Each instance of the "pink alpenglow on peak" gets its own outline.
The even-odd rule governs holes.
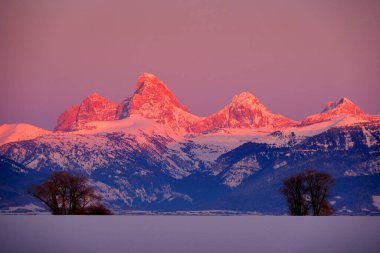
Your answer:
[[[302,120],[301,125],[308,125],[321,122],[330,120],[338,116],[348,115],[349,116],[354,117],[365,120],[370,118],[370,116],[366,114],[355,104],[350,100],[349,99],[344,97],[337,102],[328,102],[325,107],[323,111],[319,114],[317,114],[309,116]]]
[[[134,114],[139,114],[145,116],[156,118],[156,119],[161,117],[160,114],[164,112],[164,109],[178,108],[184,111],[188,112],[188,110],[184,105],[180,105],[173,93],[168,89],[162,81],[152,74],[144,73],[139,77],[134,94],[130,99],[129,108],[129,115]]]
[[[121,114],[123,118],[136,114],[140,115],[149,119],[153,119],[169,127],[174,130],[187,133],[200,133],[222,128],[279,128],[296,125],[298,122],[286,118],[280,115],[273,114],[262,105],[258,99],[248,92],[243,92],[233,98],[231,103],[218,112],[205,118],[191,114],[184,105],[180,105],[173,93],[165,86],[165,84],[152,74],[145,73],[139,77],[135,92],[131,99],[126,101]]]
[[[329,102],[327,103],[325,108],[322,112],[322,113],[326,113],[327,112],[332,111],[337,114],[344,114],[344,113],[352,115],[364,115],[365,113],[357,106],[350,100],[347,98],[344,97],[337,102]]]
[[[280,128],[294,126],[299,123],[280,115],[273,114],[252,94],[248,92],[242,92],[242,93],[233,97],[232,102],[216,113],[208,117],[201,122],[200,123],[204,131],[220,128]]]
[[[57,124],[54,130],[57,131],[74,131],[80,129],[84,127],[86,123],[94,121],[104,121],[115,120],[118,104],[109,101],[97,93],[94,93],[89,96],[83,100],[80,106],[75,105],[70,109],[62,113],[57,120]]]
[[[43,129],[39,128],[29,124],[19,123],[21,124],[6,124],[0,125],[0,146],[4,144],[12,142],[16,142],[25,140],[34,139],[40,136],[51,134],[53,132]]]
[[[138,79],[135,92],[130,99],[126,100],[121,111],[119,120],[133,115],[139,115],[148,119],[152,119],[171,128],[172,129],[183,133],[192,131],[192,125],[199,120],[199,117],[191,114],[185,106],[180,105],[173,93],[166,87],[164,83],[155,76],[148,73],[143,73]]]
[[[85,99],[79,107],[75,105],[70,109],[62,113],[57,122],[56,131],[73,131],[83,129],[88,122],[97,121],[122,120],[133,115],[138,115],[148,119],[154,120],[179,133],[200,133],[212,131],[223,128],[264,128],[277,129],[296,125],[300,123],[283,116],[271,113],[255,96],[248,92],[244,92],[232,98],[232,102],[219,111],[207,117],[199,117],[190,113],[186,106],[180,104],[174,95],[161,80],[152,74],[144,73],[138,79],[134,94],[129,98],[124,99],[120,105],[110,102],[106,99],[95,93]]]
[[[144,73],[138,79],[135,91],[132,96],[123,100],[120,105],[111,102],[95,93],[88,97],[78,106],[75,105],[68,110],[62,113],[58,120],[55,130],[64,131],[73,131],[86,128],[86,123],[94,121],[100,121],[121,120],[136,115],[144,118],[153,120],[180,134],[192,133],[197,134],[229,128],[261,128],[279,130],[290,127],[295,127],[309,125],[340,118],[345,118],[351,122],[379,120],[379,116],[373,116],[365,114],[360,108],[347,98],[343,98],[336,102],[328,102],[321,113],[306,117],[302,122],[298,122],[280,115],[271,112],[252,94],[247,91],[233,97],[231,102],[219,111],[207,117],[201,117],[191,114],[185,106],[180,104],[174,95],[164,83],[152,74]]]
[[[59,118],[57,119],[57,123],[54,129],[54,131],[72,131],[78,128],[76,127],[77,119],[77,118],[79,107],[78,105],[74,105],[69,109],[60,114]]]

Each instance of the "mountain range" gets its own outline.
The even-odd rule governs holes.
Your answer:
[[[252,93],[244,92],[233,97],[230,103],[210,116],[200,117],[191,113],[185,106],[180,104],[165,84],[152,74],[144,73],[138,79],[135,92],[118,105],[95,93],[86,98],[78,105],[74,105],[59,116],[53,132],[27,124],[0,124],[0,209],[4,212],[12,210],[27,211],[29,206],[45,208],[25,193],[27,186],[40,182],[53,171],[61,170],[85,173],[110,207],[116,212],[131,210],[183,211],[190,210],[219,210],[252,211],[265,214],[283,214],[287,212],[286,204],[279,191],[283,178],[307,168],[330,172],[337,180],[329,199],[337,214],[368,215],[379,215],[380,177],[380,115],[368,115],[346,97],[336,102],[328,102],[321,112],[298,121],[270,112]]]

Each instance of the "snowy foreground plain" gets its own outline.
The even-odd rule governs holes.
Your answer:
[[[365,253],[380,252],[380,217],[323,217],[251,216],[137,216],[130,215],[110,216],[62,216],[40,215],[0,215],[0,238],[1,252],[7,253],[18,252],[47,252],[64,253],[89,252],[93,253],[102,252],[194,252],[293,252],[361,252]]]

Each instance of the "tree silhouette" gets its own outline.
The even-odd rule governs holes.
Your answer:
[[[330,187],[334,185],[335,181],[331,175],[327,173],[315,171],[316,170],[307,170],[304,172],[304,176],[307,186],[307,191],[310,197],[310,202],[314,216],[324,215],[328,215],[332,213],[332,208],[330,204],[327,199],[329,193]]]
[[[298,174],[288,178],[283,181],[284,186],[280,189],[281,193],[286,197],[290,214],[296,216],[300,216],[307,215],[309,207],[309,202],[305,199],[306,187],[304,179],[303,174]]]
[[[90,186],[88,178],[82,175],[75,175],[64,172],[54,172],[47,180],[38,185],[31,186],[28,190],[30,194],[44,203],[49,208],[52,213],[56,215],[79,214],[88,214],[89,208],[100,207],[104,209],[102,214],[109,214],[112,212],[105,207],[100,203],[101,197],[95,193],[94,187]],[[104,210],[109,210],[106,213]]]
[[[312,215],[316,216],[325,215],[330,215],[333,213],[333,209],[328,201],[329,191],[334,184],[335,181],[330,174],[313,170],[307,170],[284,179],[282,188],[279,190],[284,196],[286,198],[290,214],[298,216],[308,215],[310,209],[312,211]]]

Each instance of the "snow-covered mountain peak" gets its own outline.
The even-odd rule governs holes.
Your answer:
[[[254,95],[248,92],[242,92],[242,93],[233,97],[231,103],[218,112],[208,117],[201,122],[203,128],[207,131],[222,128],[260,128],[277,129],[295,125],[299,123],[283,116],[271,113]]]
[[[346,97],[342,97],[339,101],[338,103],[353,103],[351,100]]]
[[[51,132],[47,130],[40,128],[34,126],[29,124],[19,123],[21,124],[4,124],[0,125],[0,146],[7,143],[26,140],[31,139],[33,139],[43,135],[50,134],[51,134]]]
[[[135,92],[131,98],[129,108],[131,111],[144,110],[148,113],[152,110],[157,112],[157,110],[162,111],[162,109],[170,107],[177,107],[181,108],[181,106],[174,95],[164,83],[155,76],[148,73],[143,73],[138,79]]]
[[[117,103],[113,103],[101,96],[95,92],[89,96],[84,99],[79,106],[75,105],[61,114],[57,120],[57,124],[54,130],[57,131],[72,131],[80,129],[88,122],[97,121],[101,120],[102,121],[114,120],[116,116],[118,105]]]
[[[142,73],[138,78],[137,86],[136,87],[136,91],[140,89],[142,87],[140,86],[148,85],[152,85],[165,86],[155,75],[148,73]]]
[[[328,102],[322,113],[326,113],[331,111],[335,111],[336,114],[341,114],[360,115],[365,113],[356,105],[350,100],[348,98],[344,97],[339,100],[340,101],[334,102]]]
[[[243,92],[239,94],[234,96],[232,100],[232,104],[246,104],[250,103],[251,104],[256,103],[254,104],[259,104],[260,102],[252,93],[248,92]]]
[[[85,98],[82,102],[83,103],[85,101],[104,101],[104,100],[108,101],[107,99],[102,96],[97,92],[96,91],[94,92]]]
[[[328,121],[335,122],[334,120],[345,118],[345,122],[378,121],[378,118],[366,114],[357,106],[352,101],[345,97],[336,102],[328,102],[322,112],[305,118],[301,123],[271,112],[250,92],[243,92],[233,97],[230,103],[225,106],[219,111],[207,117],[199,117],[190,113],[186,107],[180,104],[175,96],[167,86],[158,78],[154,75],[149,73],[144,73],[138,77],[136,89],[132,96],[124,99],[120,105],[111,102],[97,93],[96,92],[85,98],[79,106],[74,106],[60,115],[55,130],[62,131],[73,131],[80,130],[90,125],[86,125],[86,123],[96,121],[108,121],[125,119],[134,115],[138,115],[164,125],[170,129],[184,134],[193,133],[199,134],[220,129],[232,128],[239,129],[245,128],[252,129],[266,128],[267,129],[283,129],[289,127],[310,125],[321,122]]]
[[[335,102],[328,102],[322,112],[318,114],[312,115],[307,117],[302,121],[301,125],[308,125],[313,124],[324,121],[329,121],[337,117],[345,115],[349,117],[354,117],[355,119],[360,121],[369,118],[357,105],[347,98],[343,96],[339,101]]]
[[[250,92],[243,92],[233,97],[231,103],[226,106],[226,108],[228,108],[229,113],[241,114],[241,113],[245,112],[249,114],[254,117],[257,116],[272,115],[272,113]]]
[[[174,95],[167,87],[162,81],[152,74],[147,73],[143,73],[138,79],[135,92],[132,98],[135,102],[142,103],[148,102],[151,103],[170,103],[178,107],[180,107],[179,103]]]
[[[155,120],[155,121],[167,126],[174,130],[177,130],[181,132],[188,132],[193,124],[200,118],[191,114],[190,114],[185,106],[179,104],[179,103],[174,95],[164,83],[155,76],[148,73],[143,73],[138,79],[136,90],[131,98],[123,102],[124,106],[122,110],[120,119],[126,118],[132,115],[139,115],[149,119]]]

